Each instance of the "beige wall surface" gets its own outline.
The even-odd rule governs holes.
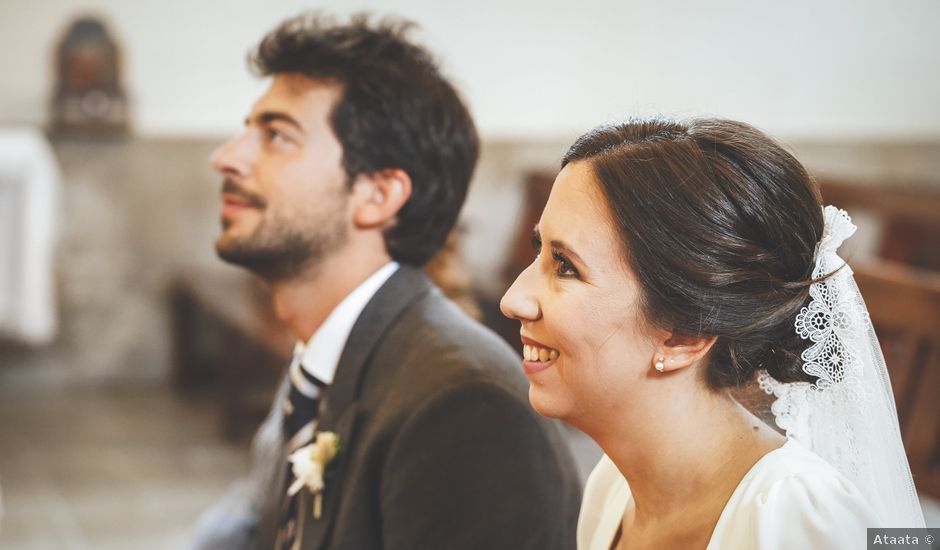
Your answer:
[[[529,0],[449,2],[430,0],[326,0],[314,3],[296,0],[140,0],[0,0],[0,122],[43,123],[52,83],[52,60],[57,40],[71,17],[92,12],[104,16],[124,49],[125,81],[132,100],[135,126],[144,135],[212,135],[236,128],[261,86],[245,72],[244,55],[276,22],[307,7],[319,7],[340,15],[363,9],[408,16],[424,28],[416,35],[434,49],[470,101],[484,134],[489,138],[566,139],[602,121],[634,114],[660,112],[683,115],[719,115],[748,121],[776,134],[795,139],[932,139],[940,136],[940,37],[935,28],[940,18],[940,3],[935,0],[799,0],[779,2],[745,0],[687,1],[591,0],[576,2]]]

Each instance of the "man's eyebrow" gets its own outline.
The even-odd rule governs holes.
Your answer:
[[[257,124],[268,124],[272,122],[279,121],[286,123],[294,127],[301,132],[305,131],[302,125],[298,120],[286,113],[278,111],[265,111],[253,116]],[[245,122],[246,127],[251,123],[251,117],[246,117]]]

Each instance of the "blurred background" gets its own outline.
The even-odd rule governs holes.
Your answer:
[[[472,106],[484,143],[480,164],[450,252],[429,268],[462,304],[515,344],[516,325],[501,319],[495,303],[531,256],[528,242],[563,152],[578,134],[603,121],[639,114],[723,116],[747,121],[782,139],[820,180],[826,200],[850,211],[860,231],[845,247],[884,345],[910,462],[932,526],[940,526],[940,302],[940,0],[718,1],[708,2],[601,0],[580,3],[508,0],[456,4],[424,0],[349,2],[178,0],[0,0],[0,320],[0,548],[185,548],[199,514],[248,468],[247,441],[265,412],[292,341],[270,313],[264,289],[244,273],[215,259],[220,180],[207,165],[210,152],[236,131],[265,85],[246,71],[245,55],[280,19],[314,7],[342,16],[360,10],[406,16],[422,27],[414,36],[433,50]],[[598,455],[590,442],[570,434],[584,475]]]

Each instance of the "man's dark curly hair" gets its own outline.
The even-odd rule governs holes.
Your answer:
[[[347,24],[338,24],[315,13],[305,13],[285,21],[266,36],[248,59],[254,71],[264,76],[293,73],[336,82],[342,86],[342,92],[331,116],[332,127],[343,148],[343,164],[351,182],[356,176],[393,168],[403,169],[412,180],[412,195],[399,212],[396,224],[385,233],[387,251],[397,262],[420,266],[427,262],[444,243],[459,214],[479,152],[478,136],[470,114],[454,87],[442,76],[436,62],[427,50],[409,40],[406,35],[416,25],[407,21],[386,19],[373,23],[367,13],[354,16]]]

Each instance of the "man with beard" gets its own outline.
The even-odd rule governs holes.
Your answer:
[[[299,340],[281,394],[255,442],[254,482],[239,502],[238,521],[204,523],[198,547],[239,547],[251,541],[261,548],[510,549],[572,548],[580,492],[568,451],[556,427],[536,415],[529,406],[518,354],[447,301],[419,269],[440,248],[456,221],[478,154],[478,139],[471,117],[452,85],[443,78],[429,52],[406,39],[407,24],[358,17],[341,26],[313,16],[302,16],[286,21],[264,38],[251,60],[258,73],[272,77],[270,88],[253,106],[242,132],[213,153],[212,165],[223,177],[222,234],[215,245],[222,259],[248,268],[272,286],[275,309]]]

